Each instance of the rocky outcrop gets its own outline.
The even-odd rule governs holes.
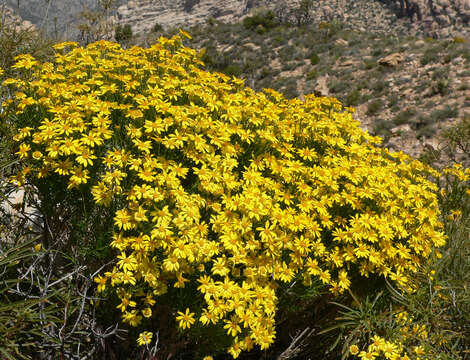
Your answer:
[[[84,11],[88,11],[95,14],[100,11],[97,0],[6,0],[2,0],[1,3],[14,10],[14,13],[21,17],[22,19],[35,25],[37,29],[46,30],[51,37],[66,40],[76,40],[79,33],[79,27],[84,21],[83,16],[80,14]],[[128,0],[114,0],[112,9],[110,9],[110,14],[114,13],[115,7],[120,6]],[[153,1],[158,2],[158,0]]]
[[[238,21],[249,13],[254,8],[262,6],[269,6],[270,1],[260,0],[162,0],[158,1],[146,0],[131,0],[126,4],[119,7],[115,16],[116,23],[131,25],[134,33],[140,33],[149,31],[153,28],[155,24],[160,24],[166,29],[174,27],[189,27],[197,24],[206,23],[209,18],[229,23]]]
[[[16,14],[14,10],[4,4],[0,6],[0,23],[3,28],[3,26],[10,27],[14,27],[16,31],[32,31],[36,30],[36,26],[29,21],[24,20]]]
[[[404,59],[404,57],[402,54],[396,53],[392,53],[394,54],[391,54],[378,60],[378,64],[386,66],[394,67],[401,63]]]
[[[257,9],[264,8],[274,10],[276,18],[296,24],[300,18],[317,23],[323,22],[340,21],[350,28],[359,31],[367,31],[377,33],[393,33],[397,35],[410,35],[411,21],[406,18],[398,18],[390,8],[380,1],[376,0],[325,0],[314,2],[307,17],[300,8],[300,0],[158,0],[129,0],[126,4],[119,7],[113,20],[115,23],[123,25],[130,24],[134,34],[144,34],[149,31],[157,24],[161,25],[165,30],[175,27],[189,28],[197,24],[204,24],[211,18],[227,23],[238,22]]]
[[[412,19],[415,26],[422,28],[424,32],[433,37],[439,38],[453,36],[468,36],[469,32],[468,27],[470,20],[470,0],[381,0],[395,7],[398,14],[403,17],[408,17]]]
[[[403,28],[402,36],[405,32],[412,35],[422,34],[437,38],[461,36],[466,37],[470,35],[470,0],[356,0],[352,1],[342,0],[323,0],[315,4],[311,9],[309,18],[317,22],[324,21],[339,20],[358,30],[372,31],[386,29],[390,26]],[[181,27],[188,28],[197,24],[205,24],[209,18],[229,23],[237,22],[257,8],[262,7],[273,9],[288,18],[296,15],[294,9],[299,5],[299,0],[149,0],[130,0],[125,4],[119,7],[116,13],[114,21],[123,25],[130,24],[134,33],[144,33],[151,30],[156,23],[160,24],[166,29],[174,27]],[[392,8],[395,12],[394,17],[384,16],[383,7]],[[410,29],[403,19],[407,19],[410,24]]]

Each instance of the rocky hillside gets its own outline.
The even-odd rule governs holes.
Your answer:
[[[393,22],[393,13],[378,2],[374,2],[378,17],[368,17],[365,9],[368,2],[358,1],[350,5],[351,13],[345,12],[344,17],[350,19],[347,23],[316,21],[300,27],[283,25],[263,26],[263,16],[257,16],[258,25],[249,22],[229,24],[215,21],[207,25],[199,25],[186,28],[194,39],[189,45],[206,51],[203,59],[209,69],[244,78],[248,85],[258,90],[269,87],[284,93],[288,98],[301,97],[308,93],[339,98],[346,105],[357,108],[356,118],[360,121],[363,128],[376,135],[383,137],[385,145],[395,150],[402,150],[418,158],[427,151],[441,148],[441,136],[453,125],[470,117],[470,47],[465,38],[435,39],[428,37],[406,35],[406,28],[412,28],[412,21],[404,18]],[[139,38],[141,43],[153,43],[160,35],[172,35],[172,30],[151,33]],[[385,29],[390,25],[395,32],[403,31],[405,35],[392,37]],[[357,29],[351,30],[351,23]]]
[[[80,13],[85,10],[93,11],[99,7],[99,0],[5,0],[1,2],[7,6],[24,20],[28,21],[33,24],[39,29],[45,29],[51,36],[63,39],[73,39],[77,37],[78,30],[78,26],[81,20]],[[126,0],[114,0],[110,1],[113,5],[110,15],[114,14],[113,10],[120,5],[126,2]]]
[[[414,24],[430,35],[437,37],[446,37],[450,35],[469,35],[468,25],[470,20],[470,0],[382,0],[383,2],[393,6],[397,11],[400,16],[411,18]]]
[[[279,0],[275,1],[261,0],[163,0],[159,1],[145,0],[132,0],[121,6],[116,10],[115,22],[122,25],[129,24],[135,34],[143,34],[149,31],[157,24],[167,30],[176,27],[183,27],[187,28],[199,24],[205,24],[210,19],[228,23],[235,23],[262,8],[273,10],[276,16],[286,22],[295,23],[299,21],[304,22],[307,17],[302,18],[302,14],[298,12],[300,0]],[[337,20],[348,23],[350,27],[363,31],[367,30],[386,33],[390,32],[403,35],[408,34],[412,31],[412,23],[406,19],[398,19],[392,7],[375,0],[358,0],[354,1],[338,0],[322,0],[320,7],[314,2],[308,13],[308,18],[313,19],[317,22]],[[421,31],[417,26],[414,31]]]
[[[209,18],[213,18],[228,23],[236,22],[250,11],[254,7],[267,5],[267,2],[260,0],[165,0],[158,1],[145,0],[133,0],[119,7],[116,13],[116,21],[121,24],[130,24],[134,33],[143,33],[151,30],[157,23],[167,28],[182,26],[187,27],[206,22]]]
[[[12,26],[20,30],[35,30],[36,26],[29,21],[24,19],[20,16],[10,7],[3,3],[0,7],[0,24],[2,24],[2,28],[4,26]]]
[[[430,37],[439,38],[458,36],[466,36],[470,34],[468,23],[470,19],[470,0],[357,0],[353,1],[341,0],[322,0],[320,4],[315,2],[310,12],[310,16],[318,21],[329,21],[336,19],[346,22],[353,28],[362,28],[373,31],[377,28],[398,35],[403,33],[394,31],[398,21],[400,29],[405,23],[408,34],[425,34]],[[156,23],[167,29],[173,27],[187,27],[206,22],[210,18],[228,23],[232,23],[238,21],[255,9],[261,7],[266,7],[279,12],[284,12],[294,9],[299,6],[299,0],[278,0],[274,1],[260,0],[162,0],[158,1],[146,0],[131,0],[119,7],[116,13],[116,22],[122,24],[130,24],[135,34],[149,31]],[[410,20],[401,22],[396,16]],[[391,13],[392,17],[382,16]],[[361,6],[363,11],[357,11]]]

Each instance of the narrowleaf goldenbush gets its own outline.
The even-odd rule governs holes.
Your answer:
[[[275,339],[276,289],[300,276],[306,284],[320,280],[335,294],[342,294],[359,277],[382,276],[411,291],[410,274],[418,271],[421,260],[428,257],[435,247],[445,244],[435,192],[438,188],[426,178],[436,174],[433,170],[401,153],[392,153],[376,146],[381,141],[360,130],[349,109],[344,109],[336,99],[307,96],[304,101],[287,99],[270,88],[258,93],[244,86],[243,80],[205,71],[197,51],[182,46],[182,36],[163,38],[147,49],[136,47],[125,50],[115,43],[100,41],[81,48],[71,42],[55,45],[55,60],[42,64],[29,55],[18,56],[15,68],[23,72],[23,78],[6,78],[2,85],[17,89],[15,97],[4,102],[3,118],[15,117],[17,153],[25,165],[12,180],[19,185],[60,177],[66,181],[62,191],[76,192],[91,191],[98,207],[122,202],[114,217],[115,231],[110,243],[117,253],[115,268],[96,277],[98,291],[115,290],[121,301],[118,307],[126,324],[137,326],[150,317],[159,297],[171,290],[189,294],[175,317],[182,330],[197,326],[220,326],[233,341],[228,351],[234,358],[255,346],[266,349]],[[146,331],[138,339],[139,344],[146,344],[151,335]]]
[[[369,359],[467,359],[470,342],[469,332],[470,316],[470,291],[468,284],[470,277],[470,248],[469,244],[470,202],[470,169],[455,163],[439,171],[440,176],[434,180],[439,188],[438,198],[446,234],[448,238],[446,245],[439,250],[435,249],[431,255],[423,264],[420,270],[410,278],[416,291],[407,292],[388,283],[387,287],[391,296],[378,307],[367,312],[363,310],[367,302],[360,302],[357,309],[337,304],[345,309],[336,328],[345,325],[348,335],[343,346],[343,358],[352,355],[356,358]]]

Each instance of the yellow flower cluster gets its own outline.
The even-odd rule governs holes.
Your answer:
[[[417,270],[421,259],[427,257],[434,247],[444,245],[434,185],[425,178],[433,171],[401,153],[391,153],[375,145],[381,141],[360,130],[358,124],[336,99],[306,96],[305,101],[287,99],[269,88],[259,94],[244,86],[243,80],[201,70],[202,64],[196,51],[182,46],[181,36],[164,39],[146,49],[135,47],[124,51],[118,44],[102,41],[81,48],[72,43],[57,44],[55,59],[52,63],[39,63],[29,56],[18,57],[17,69],[24,68],[28,80],[6,79],[2,85],[18,88],[15,98],[4,103],[4,117],[14,112],[19,129],[15,139],[19,143],[17,155],[27,164],[14,180],[20,184],[49,176],[66,177],[69,191],[90,186],[96,203],[105,206],[119,198],[125,205],[115,213],[115,232],[110,245],[119,252],[115,268],[96,279],[100,291],[109,284],[117,290],[124,321],[134,326],[151,316],[155,299],[170,287],[183,288],[189,283],[196,284],[199,297],[205,304],[201,313],[180,312],[177,318],[182,328],[189,328],[196,320],[205,325],[220,323],[234,340],[229,352],[234,357],[256,345],[265,350],[275,338],[274,318],[277,305],[276,288],[300,279],[307,285],[317,278],[335,294],[343,293],[359,275],[380,274],[407,288],[409,273]]]
[[[428,338],[427,326],[416,323],[412,317],[405,311],[401,311],[395,314],[395,318],[400,330],[398,335],[399,339],[395,341],[389,341],[382,337],[375,335],[372,337],[370,346],[369,344],[366,350],[360,351],[359,347],[354,344],[349,347],[349,352],[362,360],[372,360],[380,358],[399,360],[421,359],[426,360],[434,358],[426,352],[425,347],[419,343]],[[407,349],[412,350],[407,352]]]

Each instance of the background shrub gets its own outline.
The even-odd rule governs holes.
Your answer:
[[[273,11],[266,11],[264,12],[260,12],[252,16],[245,17],[243,21],[243,26],[247,29],[254,31],[256,31],[261,34],[266,32],[278,26],[278,24],[275,18]]]
[[[130,24],[120,25],[120,24],[116,26],[115,33],[115,40],[118,42],[125,42],[129,41],[132,37],[132,30]]]

